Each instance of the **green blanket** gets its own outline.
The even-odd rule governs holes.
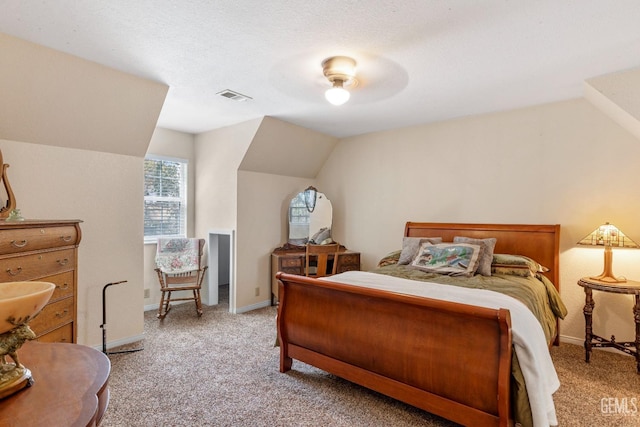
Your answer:
[[[424,272],[405,265],[391,264],[371,270],[375,273],[382,274],[414,280],[471,288],[491,290],[502,293],[517,299],[527,306],[539,321],[549,343],[555,336],[557,327],[556,318],[564,318],[567,312],[558,292],[551,282],[540,273],[535,277],[524,277],[500,274],[489,276],[476,275],[469,277],[451,276]]]

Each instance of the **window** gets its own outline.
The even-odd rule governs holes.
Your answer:
[[[187,196],[187,160],[166,158],[154,156],[148,156],[144,162],[144,232],[145,242],[155,242],[158,237],[186,237]]]
[[[305,203],[304,196],[304,192],[302,192],[297,194],[295,198],[291,201],[289,211],[289,221],[290,223],[306,225],[308,227],[310,219],[309,211]]]

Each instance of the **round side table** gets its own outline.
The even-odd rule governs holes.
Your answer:
[[[590,360],[590,355],[593,347],[611,347],[635,357],[637,365],[637,371],[640,375],[640,282],[630,280],[620,283],[610,283],[602,282],[589,278],[585,277],[578,280],[578,285],[584,288],[585,294],[585,305],[583,310],[585,318],[585,359],[588,364]],[[594,334],[592,328],[592,313],[595,305],[592,294],[592,290],[621,294],[631,294],[635,296],[635,303],[633,309],[635,324],[635,341],[625,342],[617,342],[614,335],[609,340]]]

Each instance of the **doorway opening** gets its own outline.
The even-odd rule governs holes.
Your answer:
[[[209,232],[208,243],[209,250],[208,259],[208,279],[207,294],[204,299],[203,303],[207,305],[216,305],[221,302],[220,298],[228,296],[229,312],[233,312],[235,305],[235,280],[233,276],[234,230],[214,230]],[[221,293],[221,286],[223,289]]]

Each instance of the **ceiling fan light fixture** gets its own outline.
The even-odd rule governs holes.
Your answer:
[[[341,105],[347,102],[350,98],[350,94],[344,87],[356,83],[355,76],[355,71],[356,61],[351,58],[343,56],[336,56],[325,59],[322,63],[323,74],[333,86],[325,92],[325,97],[327,101],[334,105]]]
[[[343,82],[340,80],[335,80],[333,83],[333,87],[329,88],[325,93],[325,97],[330,104],[338,106],[342,105],[348,101],[350,97],[350,93],[343,87]]]

